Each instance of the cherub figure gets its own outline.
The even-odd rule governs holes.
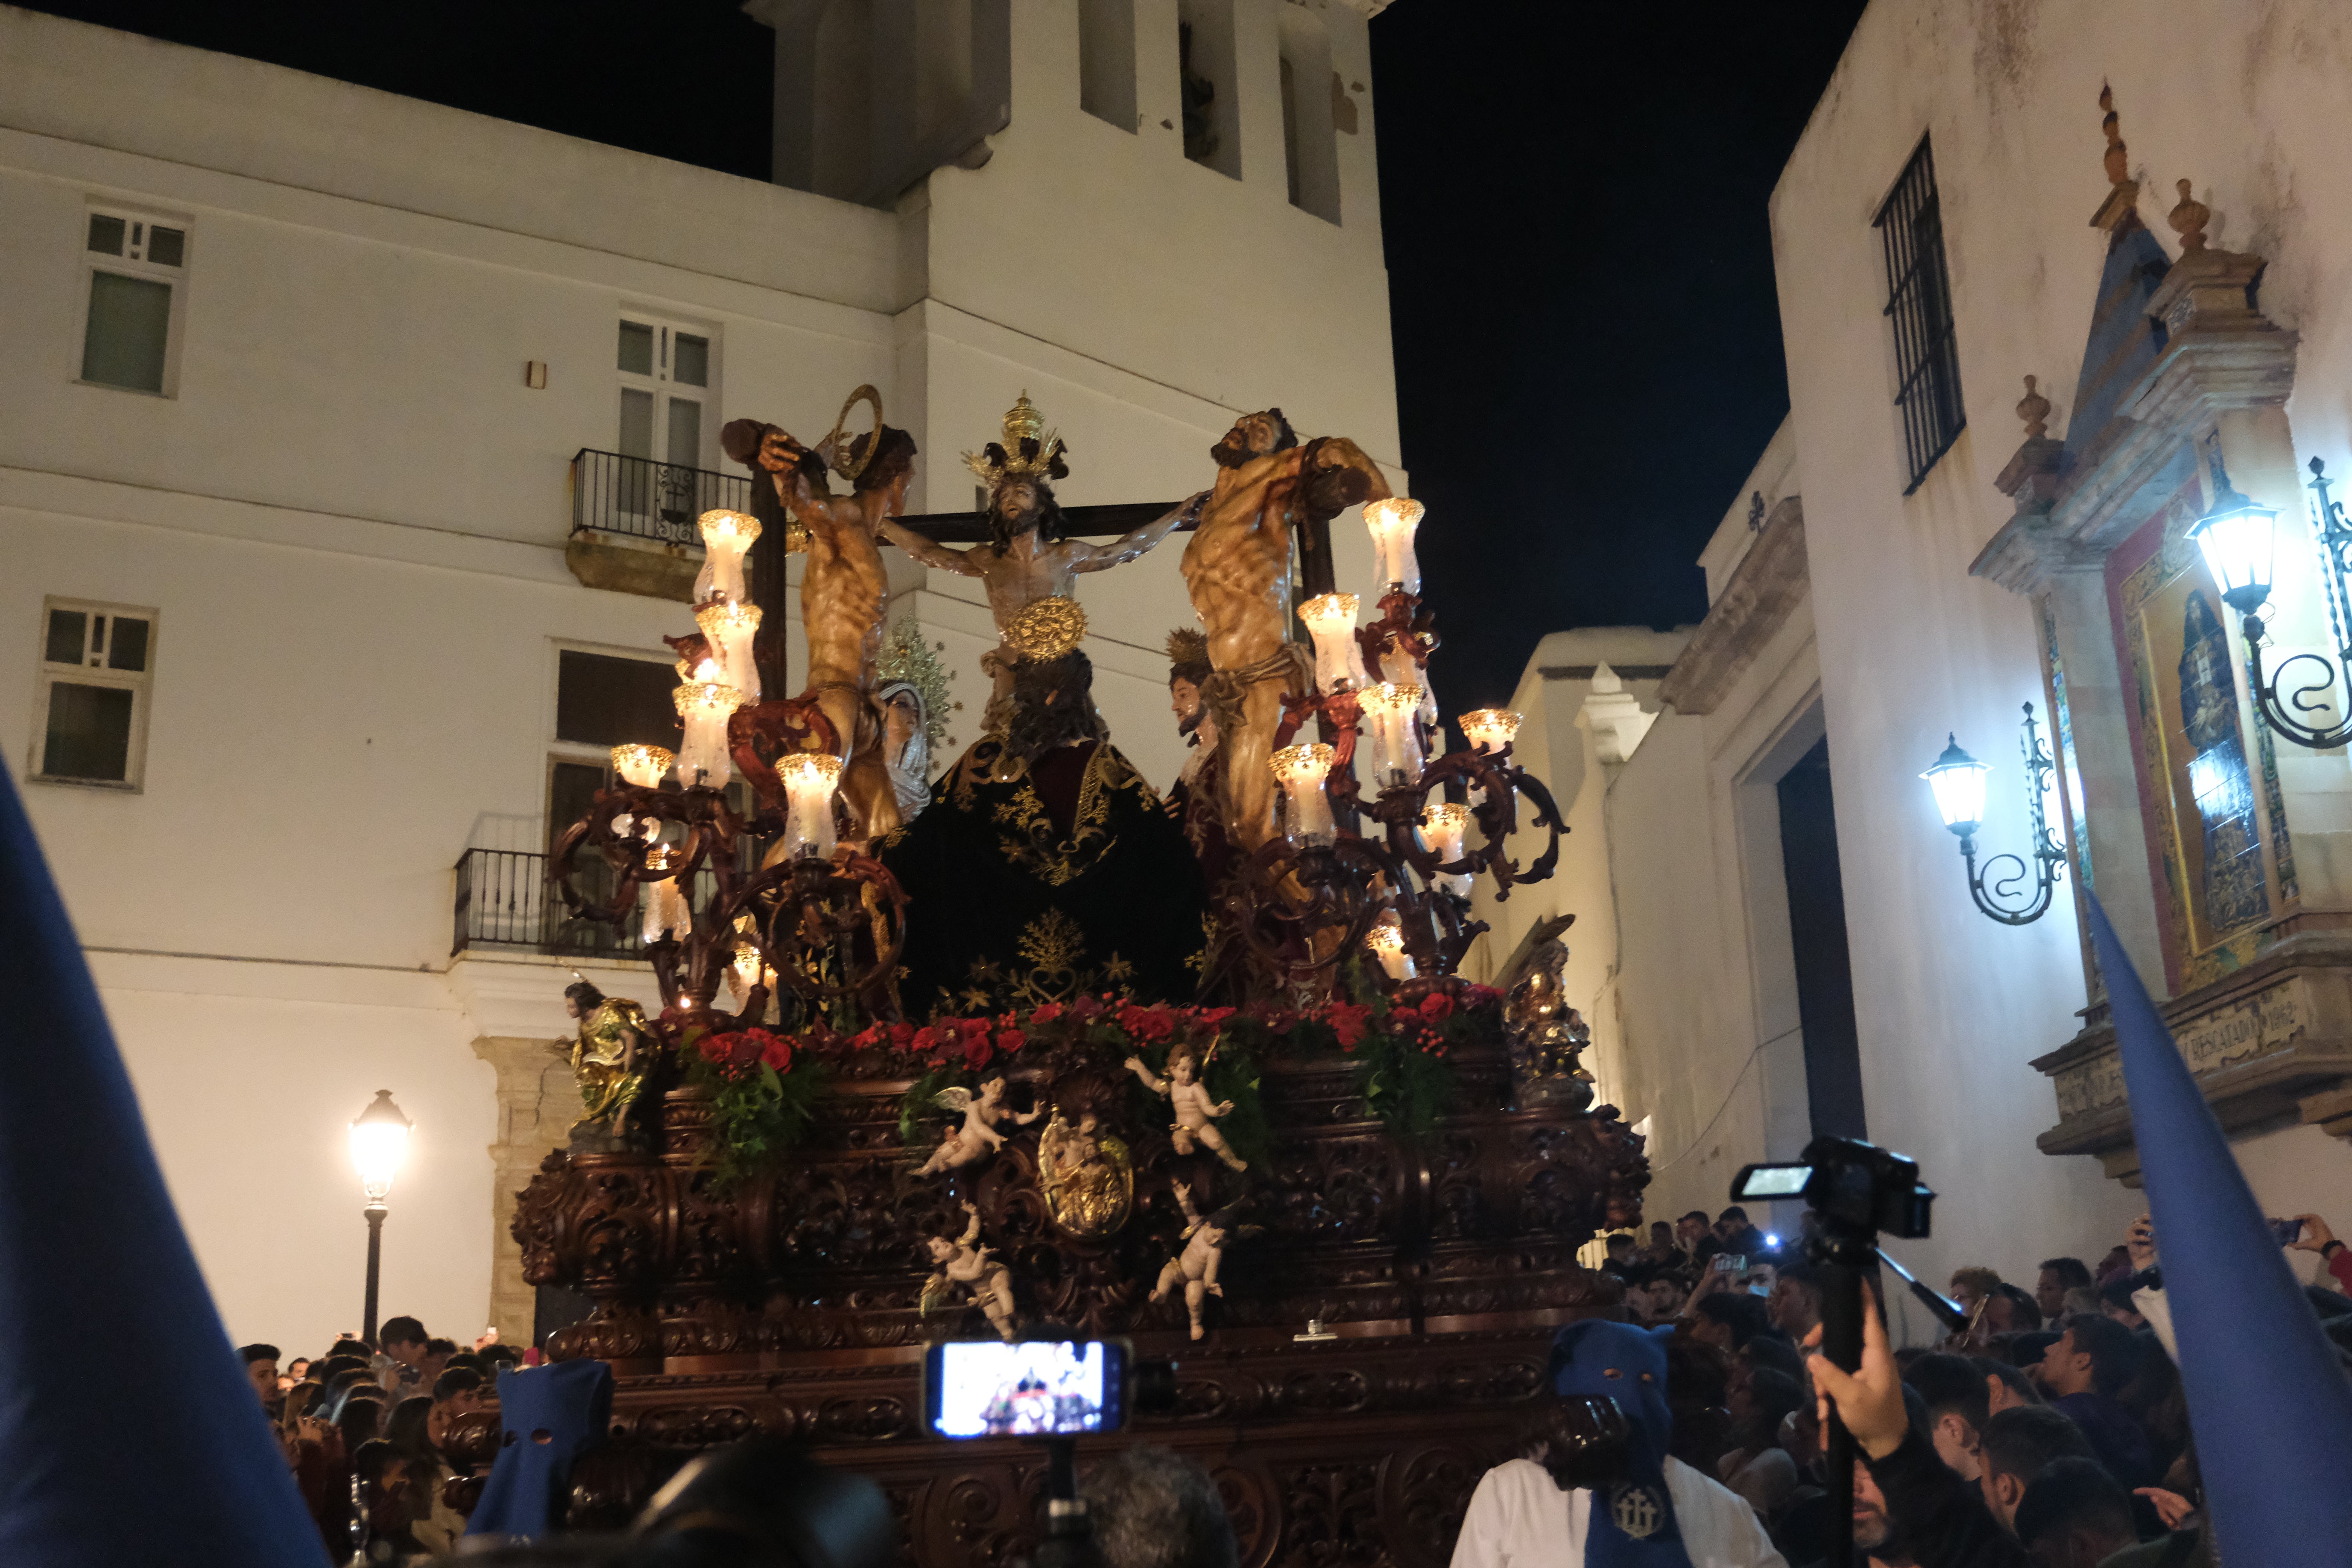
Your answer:
[[[1005,1342],[1014,1342],[1018,1334],[1009,1267],[994,1258],[991,1249],[979,1244],[981,1220],[974,1205],[967,1201],[961,1205],[971,1217],[963,1235],[954,1242],[940,1235],[928,1238],[927,1247],[937,1269],[924,1284],[919,1308],[926,1316],[950,1299],[954,1290],[961,1286],[977,1304]]]
[[[1167,1079],[1153,1074],[1139,1058],[1129,1057],[1124,1064],[1152,1092],[1169,1098],[1175,1119],[1171,1140],[1178,1154],[1191,1154],[1196,1142],[1211,1150],[1226,1166],[1237,1172],[1247,1169],[1246,1163],[1234,1153],[1213,1121],[1233,1111],[1233,1101],[1212,1102],[1205,1086],[1198,1081],[1199,1060],[1192,1046],[1181,1046],[1169,1057]]]
[[[1002,1146],[1005,1139],[997,1125],[1007,1120],[1023,1127],[1037,1120],[1043,1111],[1015,1112],[1003,1103],[1008,1080],[1000,1073],[982,1080],[977,1094],[958,1086],[946,1089],[932,1098],[936,1106],[962,1114],[965,1119],[961,1127],[951,1127],[927,1163],[915,1173],[919,1177],[960,1169]]]
[[[1191,1323],[1190,1337],[1195,1341],[1204,1338],[1203,1310],[1206,1296],[1223,1294],[1217,1279],[1223,1246],[1233,1227],[1233,1217],[1245,1199],[1237,1199],[1204,1217],[1194,1207],[1189,1184],[1177,1181],[1171,1186],[1188,1222],[1182,1236],[1185,1244],[1180,1255],[1166,1261],[1149,1300],[1156,1303],[1166,1299],[1181,1280]]]

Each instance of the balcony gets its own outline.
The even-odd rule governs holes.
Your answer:
[[[549,884],[546,854],[472,847],[457,863],[452,957],[472,950],[501,950],[606,962],[646,960],[644,941],[634,924],[619,930],[573,915]],[[610,896],[613,872],[592,857],[583,857],[576,876],[583,892],[592,898]],[[698,908],[716,890],[713,872],[704,868],[692,896]]]
[[[689,603],[693,580],[700,569],[702,549],[696,521],[702,511],[717,509],[751,510],[751,479],[583,447],[571,464],[572,528],[566,549],[567,565],[584,585]]]

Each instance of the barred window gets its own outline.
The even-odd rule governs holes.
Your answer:
[[[1903,420],[1909,469],[1906,495],[1916,490],[1966,424],[1958,369],[1955,325],[1930,144],[1924,137],[1873,223],[1884,238],[1888,292],[1885,314],[1893,321],[1899,382],[1895,402]]]

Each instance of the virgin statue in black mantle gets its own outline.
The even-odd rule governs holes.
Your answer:
[[[1192,1001],[1200,984],[1205,900],[1199,861],[1157,794],[1108,740],[1097,739],[1090,696],[1092,664],[1077,646],[1085,618],[1073,601],[1055,597],[1028,606],[1006,634],[1016,652],[1004,732],[982,736],[933,786],[929,808],[881,845],[880,857],[911,899],[898,994],[908,1017],[1022,1011],[1089,992],[1177,1005]]]

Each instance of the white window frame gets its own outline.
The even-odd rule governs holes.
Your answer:
[[[620,451],[619,396],[622,390],[649,393],[655,399],[651,432],[656,453],[651,460],[672,466],[715,471],[717,465],[720,373],[720,334],[714,326],[624,305],[615,314],[615,389],[613,405],[614,451]],[[668,451],[667,401],[681,395],[699,405],[697,450],[686,458]],[[643,374],[619,369],[617,360],[617,333],[623,323],[651,329],[655,336],[652,374]],[[674,380],[674,340],[681,333],[703,340],[708,344],[705,382],[700,386]]]
[[[52,595],[44,598],[38,628],[40,657],[25,777],[30,782],[142,794],[153,677],[160,643],[160,611],[154,608]],[[48,774],[43,771],[48,730],[49,705],[54,686],[61,679],[73,684],[126,689],[133,694],[124,779],[117,781]],[[132,672],[90,664],[90,627],[86,622],[82,661],[76,663],[52,662],[47,657],[48,629],[53,610],[107,616],[107,637],[110,647],[115,619],[121,616],[145,621],[149,630],[143,669]]]
[[[184,323],[195,237],[194,222],[184,215],[152,210],[94,198],[86,203],[75,239],[79,255],[76,318],[69,347],[69,379],[76,384],[141,396],[176,398],[184,334]],[[171,290],[162,387],[159,391],[84,379],[83,369],[94,274],[100,271],[169,284]],[[182,233],[183,247],[180,265],[167,266],[145,260],[147,232],[158,224]],[[89,249],[90,219],[97,217],[119,218],[128,226],[123,255],[111,256]]]

